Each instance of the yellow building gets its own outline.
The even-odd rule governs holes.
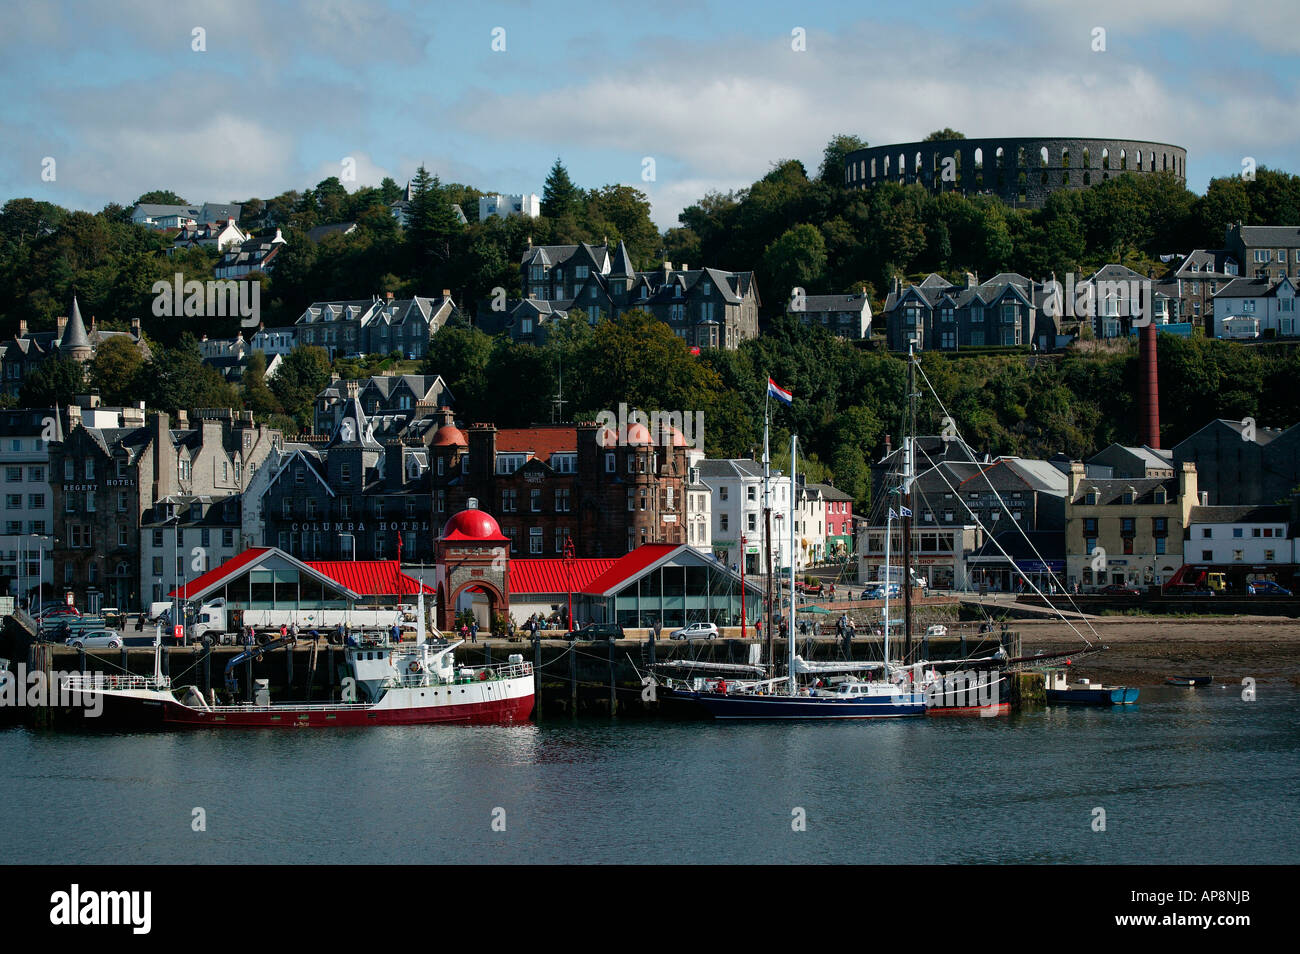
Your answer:
[[[1111,583],[1143,588],[1167,582],[1183,563],[1183,538],[1192,508],[1200,504],[1195,464],[1184,462],[1172,477],[1154,477],[1097,479],[1086,476],[1083,462],[1072,462],[1066,506],[1066,582],[1088,589]]]

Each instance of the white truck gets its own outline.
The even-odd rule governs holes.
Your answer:
[[[240,631],[252,626],[257,632],[278,631],[281,626],[291,626],[296,623],[302,635],[313,629],[330,638],[342,623],[355,633],[364,631],[387,632],[395,625],[407,629],[413,628],[416,621],[416,607],[408,605],[386,609],[253,609],[228,611],[224,599],[219,598],[200,605],[186,631],[188,642],[200,642],[206,637],[217,643],[234,643]]]

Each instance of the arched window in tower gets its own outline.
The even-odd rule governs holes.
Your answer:
[[[884,158],[883,173],[887,179],[890,175],[890,157],[886,154]]]
[[[1127,159],[1126,150],[1122,148],[1120,153],[1119,162],[1119,168],[1122,172],[1127,169]]]
[[[1143,155],[1140,149],[1135,152],[1136,167],[1136,171],[1143,171]]]
[[[1102,153],[1102,169],[1107,171],[1110,167],[1110,157],[1108,148],[1103,148]]]
[[[1003,147],[997,147],[995,154],[995,166],[1000,169],[1004,168],[1004,151]]]

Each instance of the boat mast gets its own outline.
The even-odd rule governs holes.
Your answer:
[[[915,418],[915,402],[914,357],[911,343],[909,343],[907,378],[907,404],[905,410],[907,417],[907,431],[904,448],[904,475],[902,487],[902,505],[901,514],[903,526],[902,553],[902,589],[904,600],[904,663],[910,660],[912,648],[911,527],[912,520],[911,489],[914,476],[914,446],[916,429]]]
[[[893,508],[891,504],[887,508],[887,518],[885,548],[884,603],[883,615],[884,629],[883,656],[886,676],[888,678],[890,621],[890,601],[889,597],[891,582],[890,548],[892,537],[892,521],[894,514]]]
[[[795,629],[796,607],[795,576],[795,557],[796,527],[794,502],[796,490],[796,450],[797,436],[792,433],[790,451],[790,509],[789,513],[790,535],[790,605],[789,627],[787,635],[788,649],[788,675],[791,694],[795,691]]]
[[[766,657],[771,668],[771,675],[775,677],[776,663],[774,656],[774,642],[772,630],[772,591],[773,573],[771,551],[770,463],[769,442],[770,416],[769,410],[770,400],[770,377],[765,385],[763,472],[763,505],[764,521],[763,544],[765,555],[764,609],[760,615],[765,627],[765,637]],[[745,556],[742,552],[742,561]]]

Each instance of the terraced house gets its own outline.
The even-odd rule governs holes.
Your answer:
[[[392,292],[366,300],[313,302],[295,322],[298,343],[324,348],[332,358],[369,354],[388,354],[395,351],[410,359],[422,358],[428,353],[429,338],[444,325],[456,308],[449,291],[444,289],[440,298],[414,296],[410,299],[395,299]]]
[[[691,347],[736,348],[740,342],[757,336],[760,299],[752,271],[730,272],[708,267],[692,269],[685,262],[677,269],[669,261],[652,271],[636,271],[625,243],[621,242],[612,250],[606,245],[541,246],[528,249],[521,265],[522,284],[529,299],[511,304],[504,314],[479,309],[483,325],[490,330],[507,332],[517,340],[541,341],[545,338],[544,323],[557,317],[579,316],[591,324],[636,309],[647,311],[666,324]]]
[[[1050,351],[1058,346],[1056,324],[1042,315],[1036,303],[1034,282],[1016,273],[1001,273],[982,283],[968,272],[964,285],[954,285],[936,274],[929,275],[919,284],[904,287],[897,277],[884,305],[887,345],[890,351],[906,352],[910,341],[917,350],[958,350],[965,347],[1038,345],[1039,350]]]

